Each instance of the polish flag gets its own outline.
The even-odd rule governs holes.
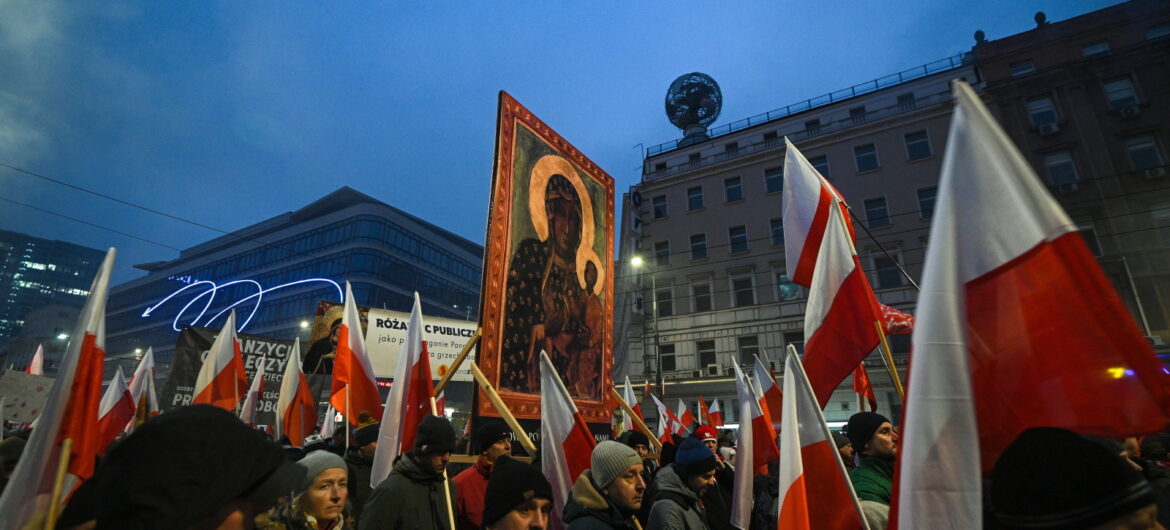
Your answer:
[[[967,84],[952,81],[955,102],[925,262],[913,348],[904,431],[899,449],[900,499],[892,510],[902,528],[982,527],[981,477],[992,468],[1002,450],[1024,430],[1036,426],[1053,426],[1104,437],[1119,438],[1160,431],[1170,420],[1170,378],[1087,248],[1076,227]]]
[[[672,411],[655,395],[651,392],[651,396],[658,410],[659,423],[657,434],[661,443],[673,443],[671,435],[674,431],[674,426],[679,423],[678,419]]]
[[[781,445],[786,449],[780,457],[778,479],[781,502],[778,520],[778,530],[851,530],[867,528],[857,498],[821,409],[804,372],[795,348],[789,344],[784,377],[783,423],[781,434]]]
[[[714,427],[719,426],[714,421],[711,415],[710,410],[701,394],[699,397],[700,420],[702,424]]]
[[[888,306],[879,303],[878,305],[882,319],[883,332],[887,335],[908,335],[912,333],[915,320],[913,316]]]
[[[155,366],[152,347],[148,347],[135,370],[128,385],[131,398],[135,405],[135,411],[133,419],[125,425],[125,432],[128,434],[147,419],[161,412],[155,384]]]
[[[57,375],[51,386],[37,423],[0,499],[0,512],[5,524],[12,528],[24,528],[45,515],[49,508],[55,475],[61,459],[62,444],[68,439],[72,442],[59,509],[68,499],[69,495],[81,481],[88,479],[94,472],[96,458],[101,452],[98,420],[104,356],[105,324],[105,308],[116,251],[111,247],[99,268],[73,334],[61,361]]]
[[[301,366],[299,338],[297,338],[286,360],[277,403],[275,427],[275,436],[288,435],[292,446],[302,447],[304,439],[308,437],[316,426],[317,405]]]
[[[839,202],[842,215],[847,215],[844,198],[804,157],[785,136],[786,152],[784,170],[783,203],[783,225],[785,241],[785,259],[789,276],[794,283],[807,287],[812,285],[813,273],[834,201]],[[852,235],[852,224],[847,222],[846,227]]]
[[[738,435],[739,439],[736,461],[731,512],[731,524],[743,530],[750,529],[751,512],[753,501],[753,480],[760,467],[766,469],[766,465],[779,459],[779,454],[775,432],[761,407],[749,380],[740,369],[737,363],[733,363],[736,381],[737,394],[741,416]]]
[[[685,436],[688,431],[695,425],[696,419],[689,407],[682,399],[678,399],[678,411],[675,416],[677,423],[677,428],[675,433],[681,436]]]
[[[856,368],[853,375],[853,390],[859,397],[863,397],[868,401],[869,407],[869,411],[876,411],[878,406],[875,393],[870,380],[866,369],[864,363],[860,363]]]
[[[203,363],[195,383],[193,404],[210,404],[234,412],[242,397],[246,395],[248,388],[240,346],[236,334],[236,318],[234,308],[230,313],[221,331],[216,337]]]
[[[712,401],[712,404],[710,408],[710,412],[712,420],[712,426],[718,427],[724,425],[724,421],[719,402],[718,397]]]
[[[39,344],[25,371],[26,373],[34,375],[43,375],[43,363],[44,353],[43,344]]]
[[[322,420],[322,424],[319,433],[322,438],[326,440],[331,440],[335,434],[336,422],[336,418],[337,412],[330,403],[327,409],[325,416]]]
[[[413,307],[407,330],[407,338],[402,347],[395,373],[394,384],[390,390],[382,417],[377,446],[371,471],[371,487],[376,487],[388,476],[397,457],[413,448],[418,425],[433,411],[442,414],[435,404],[435,395],[426,342],[423,338],[424,327],[419,296],[415,291]]]
[[[343,414],[348,422],[356,427],[359,413],[365,410],[375,417],[382,416],[382,402],[375,382],[374,373],[366,351],[359,313],[352,292],[351,285],[347,281],[345,301],[333,369],[330,398],[330,402],[336,410]]]
[[[639,401],[635,399],[631,383],[628,376],[625,377],[625,385],[623,391],[623,398],[640,420],[645,421],[640,405]]]
[[[542,471],[553,487],[554,503],[550,527],[564,528],[560,515],[574,483],[581,474],[590,467],[591,452],[597,443],[546,353],[541,351],[541,445]]]
[[[246,394],[244,402],[240,410],[239,416],[242,422],[250,426],[256,426],[256,408],[262,398],[264,390],[264,378],[266,365],[266,356],[264,356],[257,367],[253,379],[252,383]]]
[[[782,392],[780,387],[771,375],[771,371],[763,363],[759,357],[755,356],[753,387],[760,398],[761,406],[772,425],[774,429],[779,429],[782,415]]]
[[[121,366],[118,366],[117,370],[101,399],[98,413],[99,435],[98,444],[103,452],[133,418],[135,413],[135,404],[129,391]]]
[[[874,323],[879,321],[877,303],[845,227],[844,219],[838,208],[831,208],[810,289],[804,324],[806,343],[804,355],[804,364],[822,409],[826,406],[834,390],[880,342]]]

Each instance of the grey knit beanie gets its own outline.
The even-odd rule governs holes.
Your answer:
[[[634,450],[625,444],[611,440],[607,440],[598,444],[594,449],[591,456],[591,463],[592,477],[595,487],[604,488],[633,465],[642,464],[642,460]]]
[[[338,468],[348,471],[345,461],[339,456],[334,453],[324,450],[318,450],[310,453],[297,462],[308,470],[304,481],[301,486],[297,491],[302,492],[307,490],[319,474],[329,469]]]

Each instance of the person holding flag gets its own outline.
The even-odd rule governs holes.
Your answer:
[[[445,471],[455,446],[456,437],[454,428],[444,416],[427,416],[422,420],[413,436],[413,448],[395,461],[392,471],[372,492],[359,517],[358,530],[373,530],[413,529],[418,530],[453,530],[455,522],[448,518],[451,500],[458,496],[454,482],[446,480]]]

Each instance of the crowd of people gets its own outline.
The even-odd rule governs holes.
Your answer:
[[[347,445],[343,429],[332,441],[311,435],[302,448],[282,445],[222,409],[205,405],[183,407],[152,418],[107,451],[93,476],[73,492],[58,522],[57,528],[258,528],[264,530],[474,530],[535,530],[549,528],[556,497],[538,461],[512,457],[512,432],[501,421],[483,421],[470,441],[478,453],[477,461],[457,474],[451,461],[458,435],[446,417],[428,416],[417,428],[413,449],[399,456],[387,478],[371,489],[370,476],[380,425],[364,414]],[[1121,440],[1098,438],[1047,427],[1026,430],[1002,454],[985,482],[985,528],[1075,528],[1130,529],[1161,528],[1170,511],[1170,460],[1167,456],[1167,435]],[[557,515],[569,530],[730,530],[736,454],[733,432],[700,426],[690,436],[674,436],[654,455],[649,437],[635,430],[595,445],[588,469],[577,478]],[[834,441],[870,529],[885,528],[891,515],[899,434],[887,417],[864,411],[850,418],[843,433],[834,433]],[[775,530],[782,500],[775,463],[754,479],[751,530]],[[0,469],[8,480],[26,437],[10,436],[0,444]]]

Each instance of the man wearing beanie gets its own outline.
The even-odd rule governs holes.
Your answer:
[[[716,485],[715,473],[718,464],[712,451],[701,442],[694,438],[685,438],[679,446],[673,463],[661,469],[655,478],[655,485],[657,490],[649,516],[647,530],[709,530],[704,509],[700,500],[706,490]]]
[[[363,508],[372,491],[370,484],[373,459],[376,451],[380,427],[379,423],[370,419],[367,423],[361,424],[354,432],[354,444],[345,452],[345,460],[349,475],[349,498],[354,521],[359,520]],[[344,431],[344,427],[339,427],[339,431]]]
[[[551,484],[537,468],[504,455],[497,458],[493,466],[493,471],[487,485],[483,502],[486,507],[483,513],[483,527],[492,530],[545,530],[548,526],[550,513],[553,507],[553,497]]]
[[[882,529],[887,527],[895,458],[897,446],[892,425],[886,417],[872,412],[860,412],[850,417],[846,427],[846,434],[859,460],[855,469],[850,472],[850,478],[859,500],[864,515],[869,523],[870,528]]]
[[[646,455],[650,454],[650,441],[648,436],[640,431],[634,430],[630,430],[623,434],[626,445],[630,446],[643,460],[643,466],[642,477],[645,484],[649,487],[652,478],[657,470],[657,461],[650,459],[646,459]]]
[[[600,443],[594,448],[591,457],[591,468],[582,473],[573,486],[570,497],[563,510],[562,518],[569,530],[635,529],[634,516],[642,504],[646,485],[641,475],[643,468],[642,458],[631,448],[619,442],[608,440]]]
[[[401,455],[395,460],[390,475],[373,490],[361,514],[358,526],[358,530],[383,530],[400,529],[423,530],[450,530],[453,521],[448,518],[447,502],[449,497],[453,509],[457,494],[455,485],[446,479],[445,469],[455,445],[456,437],[454,429],[445,417],[427,416],[417,428],[413,449]]]
[[[720,457],[718,450],[718,433],[713,427],[705,425],[697,428],[693,434],[694,438],[703,443],[715,456],[717,464],[715,477],[717,485],[708,488],[701,497],[708,525],[713,530],[733,530],[730,520],[734,481],[734,468]]]
[[[511,454],[511,431],[502,421],[488,420],[477,429],[475,439],[476,447],[480,455],[475,465],[464,470],[452,479],[457,487],[459,495],[456,501],[456,508],[459,513],[457,528],[461,530],[478,530],[483,526],[484,498],[493,466],[500,456]]]
[[[1001,454],[992,471],[990,488],[991,508],[1001,528],[1068,529],[1146,529],[1163,528],[1158,524],[1155,492],[1139,472],[1117,453],[1068,430],[1049,427],[1027,429]]]

